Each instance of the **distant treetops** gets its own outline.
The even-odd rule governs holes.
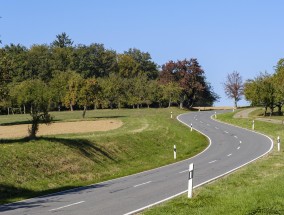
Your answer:
[[[62,109],[81,109],[85,111],[89,108],[111,108],[153,106],[165,107],[174,104],[189,107],[196,105],[211,106],[218,98],[211,86],[206,80],[205,74],[197,59],[170,61],[160,67],[151,59],[151,55],[147,52],[143,52],[136,48],[132,48],[122,53],[118,53],[114,50],[106,49],[103,44],[93,43],[89,45],[78,44],[76,46],[65,32],[56,36],[55,40],[49,45],[43,44],[36,44],[28,48],[21,45],[9,44],[0,49],[0,109],[2,114],[15,109],[25,112],[31,112],[34,105],[37,109],[41,106],[35,103],[39,100],[32,97],[39,94],[37,87],[37,94],[32,88],[41,85],[49,91],[41,95],[47,98],[41,100],[47,103],[49,110]],[[45,112],[48,107],[44,106]]]

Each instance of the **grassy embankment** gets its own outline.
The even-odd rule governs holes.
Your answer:
[[[194,198],[189,200],[186,195],[181,196],[173,200],[144,212],[145,215],[168,214],[221,214],[246,214],[250,215],[259,214],[284,214],[284,129],[284,125],[278,125],[259,121],[255,121],[255,129],[272,137],[275,143],[278,135],[283,139],[281,152],[277,152],[277,145],[275,144],[272,152],[267,156],[241,169],[236,172],[217,181],[194,190]],[[250,129],[252,126],[252,119],[232,119],[233,113],[227,114],[219,115],[218,119],[226,122]],[[258,117],[253,114],[252,118]],[[254,114],[258,114],[257,110]]]
[[[189,132],[189,129],[174,119],[170,119],[170,112],[173,111],[175,117],[179,114],[185,112],[178,109],[153,109],[125,110],[104,110],[88,111],[85,120],[115,119],[123,121],[123,126],[113,131],[49,136],[41,137],[33,141],[27,141],[27,139],[4,139],[0,140],[0,202],[1,204],[45,194],[75,187],[94,183],[135,173],[174,162],[173,157],[173,145],[177,144],[177,160],[185,159],[194,155],[201,151],[207,146],[207,139],[195,132]],[[82,120],[81,116],[82,112],[73,111],[75,112],[58,112],[50,113],[54,116],[56,121],[71,121]],[[26,123],[29,115],[11,115],[9,116],[0,116],[0,125],[9,125]]]

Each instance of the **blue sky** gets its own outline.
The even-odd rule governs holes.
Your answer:
[[[51,43],[59,33],[66,32],[75,44],[103,43],[105,47],[122,52],[134,47],[151,54],[153,60],[160,65],[170,60],[175,60],[187,58],[197,58],[199,62],[205,71],[207,79],[214,88],[215,92],[221,96],[220,102],[214,105],[233,105],[233,101],[226,98],[222,84],[225,80],[226,75],[237,70],[242,76],[244,80],[255,77],[258,73],[266,71],[270,73],[274,72],[274,67],[279,59],[284,57],[283,49],[284,37],[284,30],[283,25],[284,15],[283,11],[284,5],[283,0],[167,0],[24,0],[0,0],[0,32],[2,44],[19,43],[28,47],[34,44]],[[241,105],[247,104],[245,101],[241,101]]]

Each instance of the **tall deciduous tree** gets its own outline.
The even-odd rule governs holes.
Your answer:
[[[48,86],[42,81],[38,79],[33,79],[35,80],[30,80],[24,81],[17,85],[12,88],[13,93],[11,95],[15,96],[17,101],[20,106],[24,104],[29,106],[30,110],[30,114],[32,118],[31,121],[31,126],[28,131],[29,131],[29,135],[30,139],[35,139],[39,128],[39,124],[42,123],[48,124],[52,122],[52,118],[49,113],[49,108],[51,97],[50,91],[48,90]]]
[[[226,94],[228,98],[234,99],[234,105],[237,109],[237,102],[240,101],[243,95],[243,83],[241,75],[236,71],[234,71],[234,72],[227,75],[225,83],[223,83],[224,89]]]
[[[78,99],[78,104],[81,106],[83,106],[83,112],[82,117],[85,118],[86,110],[87,112],[87,107],[94,103],[95,97],[95,96],[98,91],[96,80],[95,78],[88,78],[90,79],[85,79],[79,84],[81,85],[80,87]]]

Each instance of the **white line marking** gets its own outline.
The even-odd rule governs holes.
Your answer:
[[[178,173],[181,173],[188,172],[189,170],[188,169],[180,172]]]
[[[151,183],[153,181],[150,181],[136,185],[133,186],[134,188],[137,187],[147,184]]]
[[[240,144],[242,144],[242,141],[240,141]]]
[[[67,205],[57,208],[49,210],[49,211],[53,211],[57,210],[68,207],[79,204],[84,202],[86,201],[79,201],[81,202],[77,202],[72,204]]]
[[[230,132],[227,131],[223,131],[228,134]]]
[[[217,127],[215,127],[215,129],[220,129]]]
[[[229,157],[233,154],[229,154],[227,156]]]
[[[216,162],[218,160],[214,160],[209,162],[207,162],[211,164],[212,163]]]
[[[207,126],[210,126],[210,124],[207,124]]]
[[[238,151],[240,149],[240,145],[237,149]]]
[[[203,123],[201,120],[200,123]]]
[[[237,139],[239,137],[235,136],[233,136]]]

